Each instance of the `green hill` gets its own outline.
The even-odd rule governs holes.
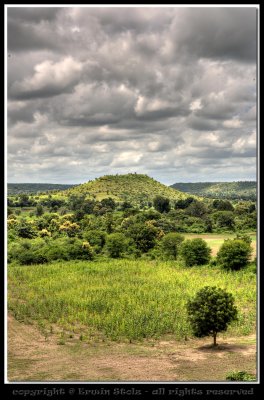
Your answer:
[[[255,181],[238,181],[236,182],[208,182],[186,183],[176,183],[170,186],[173,188],[189,194],[194,195],[205,197],[216,198],[223,198],[233,200],[249,200],[256,201],[256,193],[257,185]]]
[[[138,204],[142,202],[152,201],[156,195],[160,195],[168,198],[173,201],[181,199],[185,199],[188,195],[164,185],[150,177],[142,174],[134,174],[121,175],[107,175],[74,187],[64,192],[67,195],[86,195],[87,198],[93,198],[100,201],[105,198],[112,197],[115,201],[120,202],[127,201],[133,204]]]

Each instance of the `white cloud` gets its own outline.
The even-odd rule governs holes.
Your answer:
[[[224,127],[229,128],[239,128],[243,125],[243,121],[238,118],[232,118],[234,119],[224,121],[223,124]]]

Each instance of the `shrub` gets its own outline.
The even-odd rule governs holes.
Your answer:
[[[167,198],[163,198],[165,197],[159,195],[154,198],[153,203],[154,208],[159,212],[162,213],[166,212],[167,213],[170,209],[170,200]]]
[[[252,252],[252,247],[251,249],[250,243],[245,242],[244,240],[239,239],[235,239],[231,240],[229,239],[224,241],[217,254],[217,263],[223,268],[233,270],[239,270],[244,267],[249,263]]]
[[[33,223],[28,222],[24,220],[20,220],[22,221],[16,226],[16,230],[17,236],[21,237],[22,238],[26,238],[30,239],[33,238],[37,236],[37,234],[32,224]]]
[[[252,381],[256,380],[256,377],[253,375],[245,371],[232,371],[226,375],[226,380],[229,381]]]
[[[142,252],[144,253],[148,251],[154,247],[156,243],[156,239],[158,235],[159,231],[158,229],[154,227],[151,223],[135,223],[130,225],[126,231],[126,233],[128,237],[133,239],[137,248],[138,249]]]
[[[108,236],[106,242],[106,249],[110,257],[115,258],[119,258],[125,250],[126,249],[127,239],[122,233],[113,233],[109,235]]]
[[[100,253],[105,244],[106,240],[106,233],[102,231],[96,230],[89,230],[91,231],[87,231],[83,234],[83,238],[88,241],[93,248],[96,253]]]
[[[184,241],[184,237],[180,234],[171,232],[172,233],[169,233],[164,236],[163,237],[161,241],[161,246],[162,250],[167,257],[171,258],[176,259],[178,254],[180,245]]]
[[[207,244],[203,239],[199,238],[194,238],[196,239],[189,239],[185,241],[182,243],[180,248],[179,253],[185,262],[185,266],[202,265],[207,264],[210,260],[210,256],[211,250]]]
[[[220,288],[207,286],[196,293],[194,299],[188,301],[187,306],[187,311],[193,332],[196,337],[203,337],[212,335],[214,340],[214,347],[216,344],[216,337],[218,332],[226,331],[228,326],[232,321],[237,319],[237,309],[234,304],[234,300],[233,295]]]

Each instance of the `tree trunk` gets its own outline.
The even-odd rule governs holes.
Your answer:
[[[213,332],[214,344],[215,347],[217,345],[216,340],[217,332]]]

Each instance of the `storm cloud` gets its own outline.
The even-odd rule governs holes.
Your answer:
[[[29,7],[7,6],[8,117],[7,144],[9,182],[81,183],[102,175],[133,172],[145,173],[166,184],[182,181],[256,180],[256,103],[257,7],[63,7]]]

